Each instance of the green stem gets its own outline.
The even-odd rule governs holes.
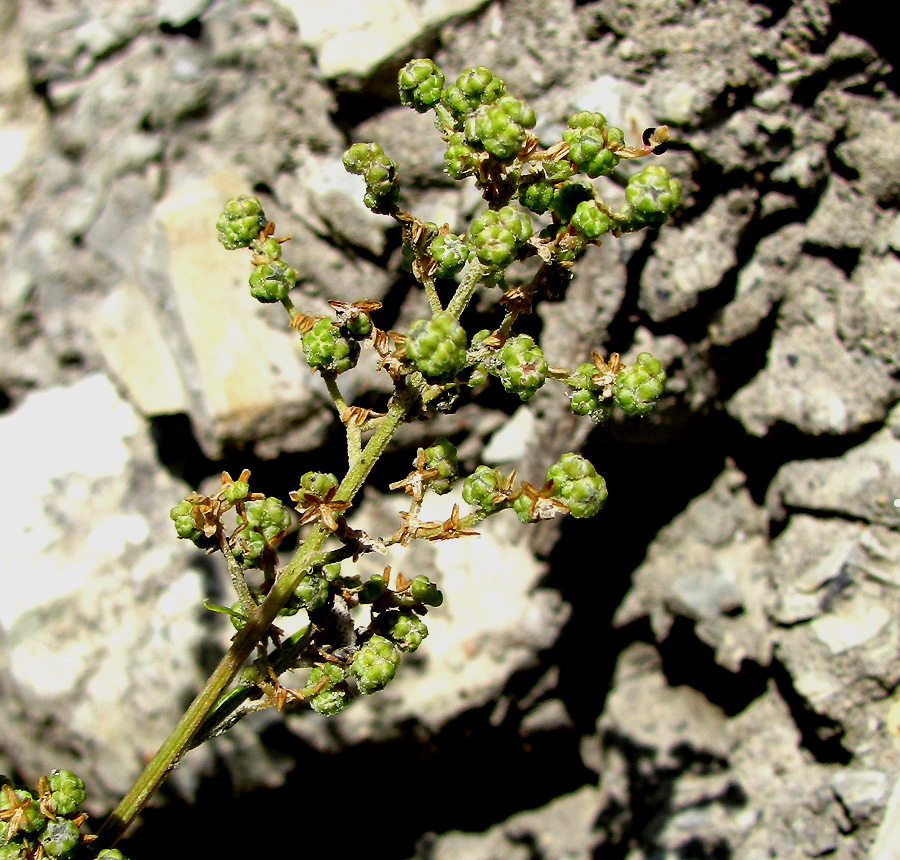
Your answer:
[[[435,286],[434,279],[429,277],[421,280],[426,293],[431,311],[435,315],[441,313],[443,309]]]
[[[487,268],[472,258],[468,267],[465,280],[461,283],[447,307],[446,311],[458,319],[470,301],[475,290],[487,271]]]
[[[220,734],[236,722],[237,709],[258,690],[253,684],[235,688],[222,696],[198,729],[188,748],[185,752]],[[271,667],[277,676],[296,666],[296,662],[311,639],[313,630],[308,624],[283,642],[271,662]]]
[[[97,850],[114,845],[163,781],[170,767],[179,760],[197,732],[254,649],[266,634],[281,608],[285,605],[303,576],[308,572],[330,533],[322,525],[316,525],[279,576],[266,598],[234,638],[232,646],[224,656],[201,691],[130,790],[104,823],[93,846]],[[386,448],[396,430],[405,418],[411,405],[409,395],[403,392],[397,394],[389,409],[358,459],[349,469],[335,496],[337,500],[351,501],[362,486],[372,468]]]

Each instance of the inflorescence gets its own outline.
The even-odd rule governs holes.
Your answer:
[[[589,461],[575,453],[564,454],[537,486],[483,464],[462,479],[462,498],[471,510],[463,514],[455,504],[443,522],[419,519],[424,493],[446,494],[460,477],[456,447],[445,437],[418,451],[411,472],[390,485],[411,497],[394,534],[374,537],[351,527],[345,519],[358,486],[348,484],[365,467],[361,437],[380,428],[390,415],[398,422],[436,410],[451,410],[463,389],[479,389],[493,376],[509,394],[528,402],[549,379],[566,388],[572,412],[602,424],[615,406],[630,416],[647,416],[664,391],[666,375],[659,361],[644,351],[627,367],[614,352],[605,360],[598,352],[572,370],[551,366],[538,343],[529,334],[514,334],[515,323],[542,299],[561,296],[580,257],[603,239],[661,225],[679,204],[680,187],[664,168],[653,163],[626,179],[622,205],[610,208],[591,180],[612,175],[622,162],[664,152],[669,143],[666,127],[646,130],[640,145],[627,146],[624,133],[594,111],[570,115],[559,142],[543,149],[534,133],[536,117],[531,107],[507,92],[505,83],[484,66],[466,70],[451,84],[431,59],[408,62],[399,75],[400,102],[421,113],[433,112],[436,129],[446,145],[445,168],[451,178],[474,181],[486,204],[464,232],[420,220],[401,208],[400,170],[377,142],[356,142],[343,155],[344,168],[364,181],[363,203],[372,211],[394,219],[402,227],[405,263],[427,295],[432,314],[413,323],[405,334],[377,328],[378,302],[332,302],[334,317],[313,317],[296,308],[289,295],[299,283],[298,273],[282,261],[283,237],[278,239],[257,198],[244,196],[228,201],[216,225],[223,247],[251,251],[250,293],[260,302],[284,305],[308,366],[324,379],[348,436],[348,478],[317,470],[304,473],[290,496],[295,513],[281,500],[251,490],[247,470],[236,479],[223,472],[221,489],[209,496],[193,493],[170,511],[178,536],[209,552],[224,553],[238,600],[230,607],[206,605],[229,616],[239,631],[249,622],[282,574],[276,550],[286,535],[296,529],[324,529],[326,538],[279,609],[281,617],[305,611],[309,622],[290,638],[272,625],[257,645],[257,657],[208,718],[195,742],[224,730],[246,711],[302,701],[324,716],[339,713],[356,697],[381,691],[394,677],[404,654],[415,651],[429,633],[424,618],[444,600],[438,585],[423,575],[392,575],[390,567],[364,581],[346,568],[363,554],[416,539],[445,540],[476,534],[476,524],[508,508],[525,524],[567,513],[577,518],[594,516],[607,500],[606,482]],[[394,393],[384,414],[346,404],[338,377],[352,370],[368,348],[392,380]],[[478,287],[499,289],[499,326],[468,334],[462,315]],[[310,669],[303,687],[283,687],[279,675],[298,666]],[[512,266],[536,257],[539,271],[530,279],[508,277]],[[350,612],[356,605],[369,607],[369,623],[358,627]],[[453,288],[449,303],[439,298]]]

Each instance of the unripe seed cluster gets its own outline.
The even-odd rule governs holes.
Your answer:
[[[78,851],[83,846],[87,846],[92,837],[82,834],[81,825],[88,817],[80,811],[86,799],[85,784],[78,776],[68,770],[58,769],[38,781],[36,793],[17,786],[7,777],[0,774],[0,860],[22,860],[26,858],[47,857],[60,860],[84,855]],[[98,855],[106,860],[127,860],[120,852],[107,849]]]
[[[452,178],[469,182],[480,191],[485,204],[467,227],[423,221],[401,208],[399,170],[377,142],[355,142],[342,154],[345,170],[363,179],[363,203],[375,213],[394,219],[402,237],[402,265],[422,287],[429,310],[404,333],[376,328],[377,301],[330,301],[337,319],[325,319],[294,307],[303,297],[302,277],[281,258],[285,238],[277,238],[256,197],[241,196],[227,203],[215,227],[226,249],[249,248],[253,270],[249,277],[250,295],[262,303],[284,305],[310,368],[320,374],[346,428],[349,469],[343,481],[320,464],[303,474],[292,497],[305,554],[279,572],[276,551],[295,521],[279,499],[250,491],[247,472],[235,481],[225,472],[221,491],[208,497],[193,493],[170,511],[178,535],[208,549],[225,548],[238,599],[232,608],[216,607],[244,629],[260,604],[277,596],[280,617],[305,612],[310,623],[282,641],[278,627],[265,632],[256,662],[246,672],[242,683],[257,686],[257,700],[278,705],[301,699],[320,715],[337,715],[357,696],[378,693],[394,678],[404,654],[418,649],[429,632],[424,617],[444,603],[442,589],[425,574],[392,578],[390,569],[365,577],[340,569],[363,554],[418,539],[443,540],[466,538],[483,519],[509,509],[525,524],[564,514],[583,519],[599,512],[607,500],[607,485],[591,463],[576,453],[565,453],[536,485],[481,463],[462,480],[462,498],[469,512],[454,503],[445,520],[422,521],[423,496],[449,494],[461,474],[456,446],[443,436],[417,449],[413,472],[390,485],[413,496],[394,533],[379,537],[356,529],[349,513],[360,477],[386,449],[371,448],[383,427],[388,440],[401,421],[436,411],[450,412],[464,395],[495,379],[524,404],[543,386],[555,383],[566,390],[572,412],[602,423],[617,404],[627,415],[646,416],[663,393],[666,378],[660,362],[646,352],[624,367],[615,352],[606,363],[596,352],[573,370],[551,366],[535,338],[516,329],[539,301],[563,296],[573,267],[589,248],[619,234],[660,226],[678,206],[681,185],[661,166],[651,165],[623,180],[626,201],[617,209],[604,203],[597,178],[613,175],[623,161],[663,152],[669,140],[666,128],[653,129],[632,147],[602,113],[582,111],[568,117],[560,140],[542,150],[532,107],[508,92],[504,81],[484,66],[468,68],[450,82],[431,59],[413,59],[397,75],[401,103],[420,113],[431,112],[445,146],[444,167]],[[374,351],[379,369],[390,375],[393,391],[383,412],[350,403],[342,375],[354,369],[365,348]],[[302,666],[311,669],[303,689],[286,691],[276,679],[282,670]],[[467,308],[477,294],[480,314],[494,316],[473,338],[467,334]],[[486,308],[491,288],[502,290],[499,309]],[[220,517],[230,510],[237,527],[225,530]],[[365,606],[369,624],[357,627],[356,614]],[[241,579],[250,567],[262,570],[248,584]],[[65,826],[47,844],[66,841]]]

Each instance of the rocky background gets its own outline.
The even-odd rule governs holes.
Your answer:
[[[629,860],[900,857],[900,758],[893,705],[900,675],[900,114],[891,29],[859,3],[717,0],[448,0],[440,4],[400,0],[7,0],[0,8],[0,441],[3,458],[4,565],[0,577],[0,770],[30,781],[51,767],[69,766],[87,778],[95,815],[110,809],[163,739],[229,640],[228,622],[199,608],[204,597],[227,600],[220,567],[175,539],[166,512],[187,491],[249,466],[256,488],[284,498],[307,468],[341,471],[343,445],[319,383],[302,365],[280,309],[255,305],[246,293],[247,260],[218,246],[212,225],[225,197],[249,191],[261,197],[303,281],[295,301],[314,314],[331,298],[382,300],[381,327],[402,327],[426,308],[399,266],[399,231],[361,207],[361,181],[344,173],[339,156],[352,140],[378,140],[399,166],[409,209],[463,230],[479,201],[442,174],[442,145],[427,119],[397,105],[396,72],[410,57],[433,56],[451,79],[468,65],[488,65],[537,110],[541,139],[550,144],[574,109],[600,110],[633,140],[644,127],[668,122],[677,143],[662,159],[686,190],[678,217],[657,235],[611,239],[584,260],[564,302],[544,305],[533,324],[553,365],[576,366],[593,349],[656,353],[671,372],[665,401],[648,420],[594,428],[568,413],[562,392],[548,384],[525,408],[497,391],[434,426],[409,426],[377,472],[357,521],[392,530],[400,504],[383,490],[406,473],[417,446],[442,431],[459,444],[463,463],[492,462],[536,480],[561,451],[580,447],[608,480],[611,501],[597,520],[524,528],[509,514],[490,520],[481,538],[419,547],[392,564],[440,579],[448,600],[428,618],[432,635],[387,691],[328,721],[310,714],[262,715],[186,759],[123,848],[134,859],[198,851],[217,856],[329,850],[378,858],[625,858]],[[350,392],[362,406],[384,397],[385,379],[360,369]]]

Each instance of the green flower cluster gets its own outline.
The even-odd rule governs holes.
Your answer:
[[[408,609],[399,610],[391,610],[382,614],[378,620],[378,627],[397,647],[401,652],[412,652],[416,650],[428,634],[426,623],[413,611]]]
[[[429,246],[429,253],[436,263],[435,276],[443,278],[452,278],[462,270],[469,256],[469,248],[462,236],[450,232],[436,235]]]
[[[624,146],[624,135],[621,129],[607,126],[603,114],[584,111],[576,113],[569,117],[567,130],[563,132],[563,140],[569,144],[569,158],[574,168],[592,178],[609,175],[618,164],[620,159],[617,150]]]
[[[437,382],[444,382],[453,380],[465,364],[466,358],[467,337],[464,329],[453,315],[445,312],[437,314],[430,319],[417,321],[410,327],[405,344],[406,354],[414,363],[416,367],[427,379]]]
[[[658,165],[649,165],[630,178],[625,191],[626,198],[625,217],[641,226],[658,226],[674,211],[680,199],[681,188],[678,181],[671,178],[665,167]]]
[[[418,112],[425,112],[441,100],[444,82],[444,75],[434,62],[429,59],[417,59],[409,62],[400,72],[398,78],[401,104],[411,107]]]
[[[608,410],[601,393],[592,381],[592,377],[598,372],[594,364],[588,362],[578,366],[573,375],[579,387],[575,387],[570,396],[570,408],[573,413],[580,416],[589,416],[601,423],[608,415]]]
[[[486,515],[491,514],[507,506],[508,502],[507,495],[503,492],[504,480],[499,471],[486,465],[479,465],[473,473],[466,477],[463,486],[462,499]]]
[[[203,531],[197,527],[195,512],[197,506],[191,499],[187,498],[181,501],[170,510],[169,516],[173,521],[179,539],[187,539],[198,545],[204,543],[206,539]]]
[[[613,401],[628,415],[644,416],[650,412],[662,393],[665,385],[666,375],[660,362],[649,353],[643,352],[637,356],[635,363],[624,368],[617,374],[613,389]]]
[[[306,685],[301,692],[303,696],[307,698],[312,709],[323,716],[333,716],[346,708],[350,701],[347,695],[346,686],[343,682],[346,674],[344,668],[332,663],[324,663],[314,667],[309,674]]]
[[[394,677],[401,658],[400,650],[396,644],[383,636],[375,634],[356,653],[349,671],[354,675],[361,693],[367,695],[383,689]]]
[[[77,849],[86,842],[80,831],[82,816],[80,810],[86,799],[85,784],[78,776],[68,770],[53,770],[50,775],[39,780],[36,795],[14,785],[8,777],[0,775],[0,860],[23,860],[27,858],[46,857],[63,860],[74,856]],[[112,855],[108,849],[99,854],[105,860],[125,859],[118,850]]]
[[[528,130],[534,127],[536,119],[533,109],[517,99],[509,95],[500,97],[494,104],[483,105],[467,118],[464,131],[466,142],[471,146],[482,149],[501,161],[511,161],[523,151],[528,135]]]
[[[432,445],[424,450],[426,470],[436,470],[438,475],[426,481],[426,487],[437,494],[442,495],[450,491],[458,476],[459,472],[456,447],[446,437],[438,437]]]
[[[296,283],[297,272],[279,261],[275,261],[256,266],[249,279],[251,296],[263,303],[272,303],[281,301],[286,298]]]
[[[388,214],[396,211],[399,194],[399,181],[396,175],[397,165],[384,154],[381,147],[375,143],[355,143],[343,154],[343,165],[349,173],[363,176],[366,187],[364,198],[365,205],[375,213]]]
[[[593,465],[579,454],[568,453],[563,455],[557,463],[550,467],[547,474],[547,481],[552,483],[551,496],[558,499],[566,504],[571,515],[577,518],[583,518],[593,516],[604,506],[608,495],[605,481],[596,471]]]
[[[267,548],[274,547],[291,524],[290,514],[278,497],[268,497],[260,500],[248,502],[244,507],[245,516],[243,520],[244,528],[237,533],[232,551],[235,557],[246,567],[255,567],[261,564]]]
[[[500,364],[498,370],[498,375],[505,390],[518,395],[523,402],[529,400],[544,383],[548,369],[548,365],[540,348],[529,335],[522,334],[508,340],[499,351]]]
[[[495,103],[506,91],[505,83],[484,66],[465,69],[459,76],[454,85],[449,86],[442,92],[441,101],[452,117],[454,128],[462,129],[468,114],[481,106]]]
[[[329,596],[329,582],[325,574],[315,570],[306,574],[298,584],[294,592],[294,597],[299,608],[305,609],[309,612],[314,612],[326,604]]]
[[[345,336],[339,326],[326,319],[321,319],[316,321],[311,329],[302,337],[302,346],[309,366],[322,372],[341,373],[351,369],[356,365],[360,351],[359,343],[352,337]]]
[[[429,580],[426,575],[421,574],[414,577],[406,589],[407,590],[395,593],[395,600],[402,606],[414,607],[419,606],[439,607],[443,602],[443,594],[435,583]]]
[[[337,487],[339,483],[337,477],[332,473],[326,473],[315,471],[308,471],[301,476],[300,481],[300,489],[318,498],[324,499],[329,491]]]
[[[229,200],[226,204],[216,223],[216,227],[219,241],[226,249],[231,250],[249,246],[255,240],[268,223],[259,200],[255,197],[241,195],[236,198]]]
[[[480,262],[488,266],[505,268],[514,260],[518,250],[532,235],[532,226],[528,215],[508,205],[497,210],[490,209],[484,212],[473,221],[468,234],[468,240]]]

